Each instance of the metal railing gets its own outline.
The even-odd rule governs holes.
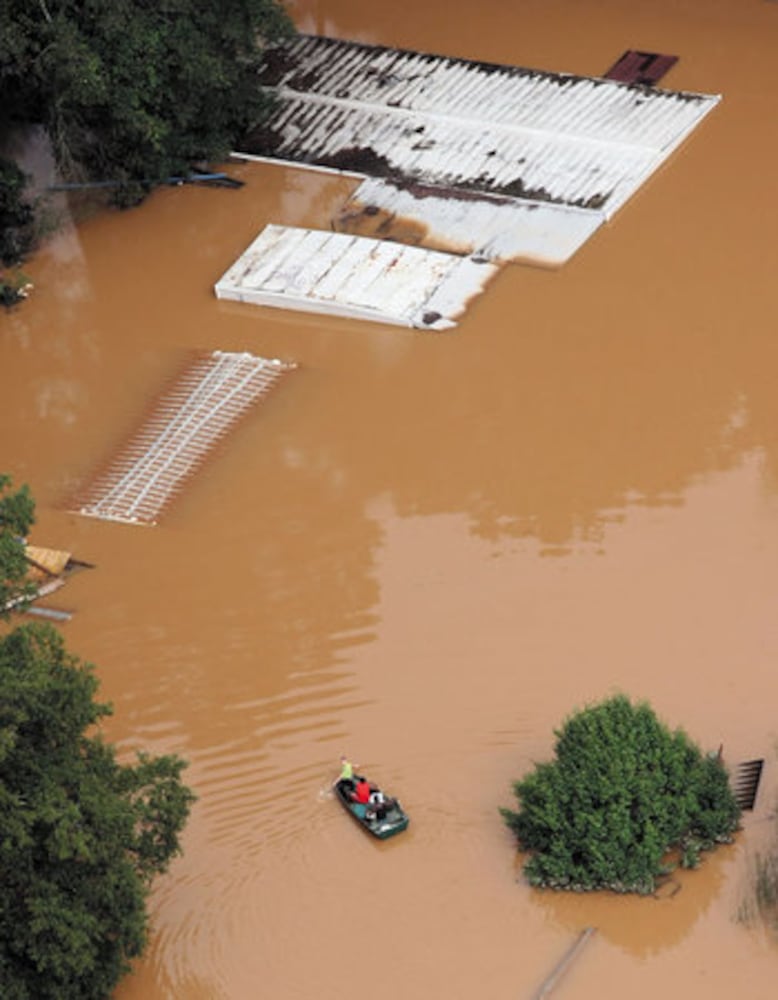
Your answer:
[[[86,516],[129,523],[152,524],[213,447],[251,406],[272,389],[280,377],[297,366],[275,359],[270,360],[247,354],[216,351],[209,355],[197,358],[160,399],[149,417],[121,451],[85,491],[74,505],[75,511]]]

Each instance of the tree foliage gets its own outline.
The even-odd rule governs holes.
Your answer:
[[[618,696],[572,715],[557,733],[555,761],[538,764],[533,772],[514,784],[519,811],[501,810],[522,849],[531,853],[524,870],[532,885],[577,890],[609,889],[644,893],[653,891],[656,878],[663,873],[668,852],[678,850],[682,866],[695,867],[701,851],[730,839],[738,824],[739,814],[724,767],[717,758],[703,755],[682,730],[670,731],[644,702],[634,706],[625,696]]]
[[[41,122],[50,134],[59,165],[71,176],[83,171],[91,179],[157,180],[188,169],[194,162],[221,157],[234,140],[261,117],[267,101],[255,81],[263,43],[292,32],[291,22],[277,0],[0,0],[0,112],[6,124]]]
[[[11,491],[11,480],[9,476],[0,473],[0,618],[8,617],[8,605],[30,593],[31,588],[25,581],[28,569],[24,539],[34,521],[34,502],[26,485],[14,492]]]
[[[164,871],[179,848],[179,837],[194,797],[180,779],[185,762],[174,756],[140,756],[134,765],[118,764],[113,747],[88,731],[112,710],[95,699],[98,683],[91,668],[67,653],[59,634],[47,625],[19,627],[0,641],[0,914],[0,995],[6,1000],[105,1000],[146,943],[148,924],[146,904],[152,877]]]
[[[0,158],[0,267],[9,267],[19,264],[25,257],[31,248],[33,237],[33,207],[25,197],[26,177],[16,164],[6,159]]]
[[[17,266],[23,261],[33,246],[34,238],[34,208],[26,192],[27,178],[15,163],[0,157],[0,304],[10,307],[26,296],[29,285],[26,276],[20,273],[4,273],[3,269]]]

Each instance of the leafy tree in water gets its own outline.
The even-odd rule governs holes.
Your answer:
[[[557,733],[555,761],[537,765],[534,771],[514,785],[519,811],[500,810],[516,837],[521,848],[531,853],[524,872],[534,886],[579,890],[611,889],[619,892],[653,892],[656,878],[668,869],[663,865],[668,852],[678,850],[682,866],[695,867],[701,851],[730,840],[740,816],[724,767],[716,757],[704,756],[681,730],[669,731],[646,703],[634,705],[624,696],[618,696],[572,715]]]
[[[57,632],[49,626],[34,625],[17,628],[0,641],[0,981],[2,1000],[105,1000],[145,946],[148,924],[146,904],[151,881],[179,850],[179,837],[194,797],[180,777],[185,762],[173,756],[152,757],[141,754],[134,765],[118,764],[113,747],[87,732],[112,710],[93,699],[98,685],[91,668],[67,653]]]
[[[9,267],[20,263],[30,250],[32,243],[33,208],[24,195],[27,178],[21,170],[12,162],[6,159],[0,158],[0,266]]]
[[[3,269],[18,265],[26,256],[32,247],[34,235],[34,208],[25,195],[26,177],[16,164],[0,157],[0,303],[9,307],[25,296],[26,279],[24,275],[3,274]]]
[[[25,555],[25,546],[24,539],[34,521],[34,502],[26,485],[11,493],[11,478],[0,473],[0,618],[7,617],[10,604],[30,594],[33,589],[25,580],[29,568]]]
[[[42,122],[50,135],[59,165],[70,177],[85,172],[90,179],[126,180],[129,188],[146,179],[161,179],[188,169],[194,162],[222,157],[241,133],[261,118],[268,100],[255,81],[263,44],[292,33],[292,23],[277,0],[0,0],[0,117],[0,127],[27,122]]]

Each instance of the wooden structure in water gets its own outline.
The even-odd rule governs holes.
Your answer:
[[[764,765],[764,759],[754,759],[739,764],[732,781],[733,792],[738,805],[742,811],[750,811],[754,809],[756,799]]]
[[[635,50],[626,50],[602,78],[629,84],[638,84],[646,86],[654,86],[675,64],[678,60],[677,56],[646,52]]]
[[[76,559],[67,551],[38,546],[25,545],[25,558],[28,565],[26,580],[34,589],[25,597],[18,597],[9,602],[4,610],[20,609],[29,614],[58,621],[65,621],[72,617],[71,613],[51,608],[42,608],[30,603],[57,591],[64,586],[69,576],[82,569],[93,568],[92,564]]]

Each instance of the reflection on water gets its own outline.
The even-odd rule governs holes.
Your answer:
[[[185,853],[154,891],[155,932],[149,956],[116,994],[123,1000],[244,1000],[260,995],[345,1000],[365,995],[365,981],[344,975],[344,952],[390,973],[370,980],[372,997],[479,997],[530,996],[582,925],[601,930],[564,985],[578,997],[680,995],[729,1000],[748,982],[749,1000],[772,998],[775,952],[734,918],[741,852],[755,842],[757,813],[732,848],[711,856],[672,899],[542,896],[516,880],[513,845],[497,814],[516,778],[552,752],[553,730],[574,708],[618,690],[650,700],[662,718],[733,761],[767,755],[775,735],[778,557],[778,406],[773,299],[778,250],[764,219],[765,167],[778,151],[777,98],[772,75],[774,4],[658,0],[649,7],[539,0],[448,8],[399,2],[383,8],[341,0],[297,1],[291,9],[306,30],[558,70],[601,73],[629,46],[680,54],[666,85],[725,94],[721,106],[643,191],[561,271],[506,268],[451,334],[436,335],[215,301],[211,287],[267,222],[326,227],[355,182],[255,164],[230,164],[242,190],[164,189],[135,211],[98,216],[53,242],[28,265],[37,289],[24,308],[0,316],[0,469],[29,484],[39,503],[33,541],[69,549],[98,568],[73,578],[51,603],[76,611],[64,631],[69,648],[97,664],[104,697],[116,705],[107,733],[127,755],[139,747],[183,753],[199,800],[185,835]],[[67,514],[63,501],[119,444],[190,350],[216,348],[297,360],[296,376],[247,416],[153,530],[108,524]],[[399,794],[412,819],[407,834],[383,845],[367,840],[325,791],[344,751]]]
[[[601,937],[632,955],[644,959],[680,944],[706,912],[717,897],[736,848],[726,847],[704,856],[700,869],[692,871],[676,871],[669,882],[660,889],[655,897],[620,896],[609,893],[572,894],[533,890],[532,901],[555,924],[573,934],[587,926],[596,927]]]

